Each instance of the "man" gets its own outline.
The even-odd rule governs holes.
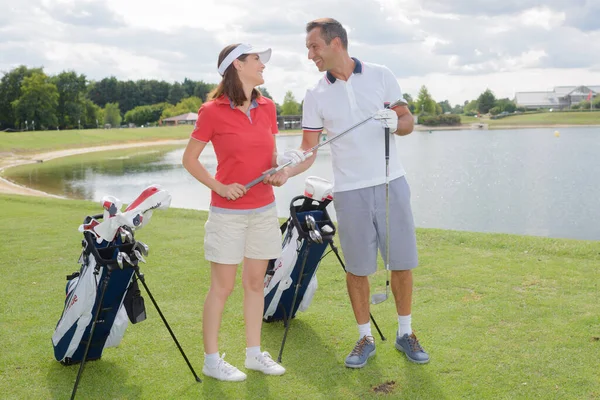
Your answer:
[[[391,284],[397,310],[399,327],[396,337],[395,347],[414,363],[428,363],[429,356],[420,345],[411,328],[411,311],[413,280],[412,271],[418,263],[414,223],[410,203],[410,191],[396,150],[394,135],[403,136],[412,132],[414,120],[406,105],[384,110],[384,103],[391,103],[403,97],[398,81],[387,67],[363,62],[349,56],[347,34],[342,25],[334,19],[326,18],[309,22],[306,27],[308,56],[325,75],[314,88],[307,90],[303,105],[303,138],[301,148],[306,150],[318,145],[320,133],[325,128],[330,139],[373,115],[374,119],[348,133],[330,145],[334,175],[334,206],[337,214],[339,235],[347,266],[347,287],[359,332],[359,340],[344,362],[348,368],[362,368],[375,353],[375,343],[371,332],[369,308],[370,289],[368,276],[377,271],[377,247],[385,255],[386,233],[384,130],[381,125],[390,127],[390,159],[389,185],[390,207],[390,256]],[[282,173],[265,180],[284,180],[307,170],[314,161],[317,153],[304,157],[301,150],[290,150],[284,154],[293,164]]]

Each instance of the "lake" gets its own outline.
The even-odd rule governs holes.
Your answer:
[[[560,136],[555,135],[556,128],[474,131],[417,131],[396,141],[412,192],[412,204],[417,227],[520,234],[550,237],[600,240],[600,127],[583,128],[559,128]],[[18,183],[59,195],[99,201],[104,195],[112,195],[127,203],[134,199],[144,187],[156,183],[173,194],[172,207],[207,210],[210,202],[210,191],[192,178],[181,166],[182,148],[167,147],[163,148],[148,147],[134,150],[105,152],[72,157],[8,170],[5,175]],[[312,168],[303,174],[293,178],[283,187],[275,189],[279,216],[289,217],[289,200],[303,193],[305,176],[315,175],[332,180],[332,173],[328,146],[323,146]],[[277,140],[278,149],[300,146],[301,136],[281,136]],[[208,146],[201,160],[213,174],[217,160]],[[335,210],[330,206],[330,213],[335,219]],[[89,213],[100,212],[100,208]]]

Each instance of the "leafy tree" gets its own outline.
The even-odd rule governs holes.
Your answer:
[[[464,107],[464,114],[467,115],[476,115],[477,113],[477,102],[476,100],[472,100],[472,101],[466,103]]]
[[[182,87],[185,92],[185,96],[183,97],[187,97],[194,96],[195,88],[197,84],[195,81],[191,80],[186,77],[182,83]]]
[[[101,107],[105,107],[106,103],[113,103],[118,102],[120,95],[120,87],[119,82],[114,76],[108,77],[110,78],[105,78],[98,82],[91,82],[88,86],[88,96],[93,102]]]
[[[464,111],[464,106],[460,105],[461,104],[457,104],[451,109],[451,113],[454,114],[462,114]],[[468,102],[467,103],[468,105]]]
[[[117,101],[122,112],[124,113],[128,111],[141,104],[141,91],[137,84],[130,80],[128,81],[118,81],[118,91],[119,95]]]
[[[490,89],[486,89],[477,99],[477,108],[480,113],[484,114],[488,113],[490,109],[494,107],[496,102],[496,99],[493,93]]]
[[[174,106],[169,107],[164,109],[160,117],[161,119],[168,118],[179,115],[191,112],[197,113],[199,109],[202,104],[202,100],[197,97],[193,96],[182,100]]]
[[[4,74],[4,75],[0,81],[0,129],[12,128],[16,128],[16,115],[12,103],[20,98],[23,79],[31,76],[35,73],[43,73],[43,68],[29,68],[23,65],[21,65]]]
[[[498,99],[495,104],[496,105],[494,106],[499,108],[500,112],[504,112],[513,113],[516,109],[516,105],[514,102],[507,98],[502,98],[504,99]]]
[[[139,126],[142,125],[158,122],[164,110],[173,106],[168,103],[164,102],[159,104],[139,106],[127,112],[124,117],[127,123],[133,123]]]
[[[167,82],[163,81],[151,80],[140,80],[136,81],[139,92],[139,104],[135,105],[150,105],[165,102],[167,101],[168,96],[171,85]]]
[[[262,86],[261,86],[257,88],[261,93],[264,96],[272,100],[273,100],[272,96],[271,96],[266,87]]]
[[[291,91],[287,91],[284,97],[283,103],[281,107],[281,115],[300,115],[300,104],[296,101],[294,96]]]
[[[420,90],[416,101],[415,108],[415,112],[420,114],[423,113],[432,114],[432,115],[436,114],[436,104],[429,92],[427,88],[423,85]]]
[[[109,124],[113,127],[120,127],[122,119],[120,109],[118,103],[106,103],[104,110],[104,124]]]
[[[436,103],[441,107],[441,112],[438,114],[441,114],[452,111],[452,108],[448,100],[445,100],[441,102]]]
[[[206,101],[208,93],[209,93],[217,86],[216,84],[212,84],[206,83],[202,81],[198,81],[200,82],[197,82],[193,93],[193,96],[200,98],[202,101]]]
[[[86,98],[83,101],[83,114],[81,119],[81,123],[84,128],[98,128],[102,126],[104,119],[104,115],[102,109],[90,100]]]
[[[68,72],[64,71],[49,80],[56,85],[59,95],[57,111],[58,125],[62,128],[69,128],[78,127],[81,120],[85,121],[85,105],[86,79],[85,75],[78,75],[73,71]]]
[[[408,104],[407,106],[411,113],[415,114],[416,105],[412,95],[408,94],[409,93],[404,93],[404,99],[406,100]]]
[[[186,97],[188,97],[186,92],[184,88],[180,83],[176,82],[171,87],[169,91],[169,96],[168,94],[167,102],[171,103],[172,104],[176,104]]]
[[[13,101],[12,104],[16,117],[16,121],[18,125],[22,125],[26,121],[34,122],[37,129],[44,129],[57,126],[58,122],[56,112],[58,104],[59,94],[56,85],[50,83],[48,78],[44,73],[36,72],[30,76],[24,78],[21,87],[21,95],[18,100]]]

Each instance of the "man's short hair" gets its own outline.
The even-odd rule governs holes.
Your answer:
[[[316,28],[320,28],[321,32],[321,37],[323,38],[327,45],[329,45],[333,39],[337,37],[340,38],[343,48],[347,50],[348,46],[348,42],[347,33],[345,29],[340,22],[332,18],[320,18],[307,23],[306,28],[306,34]]]

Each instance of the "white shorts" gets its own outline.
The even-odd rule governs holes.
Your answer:
[[[233,214],[214,212],[210,211],[208,219],[205,225],[204,250],[206,260],[216,263],[236,265],[242,262],[244,257],[263,260],[275,259],[280,256],[282,245],[282,238],[279,221],[277,217],[277,208],[273,206],[266,210],[258,212],[245,214]]]

